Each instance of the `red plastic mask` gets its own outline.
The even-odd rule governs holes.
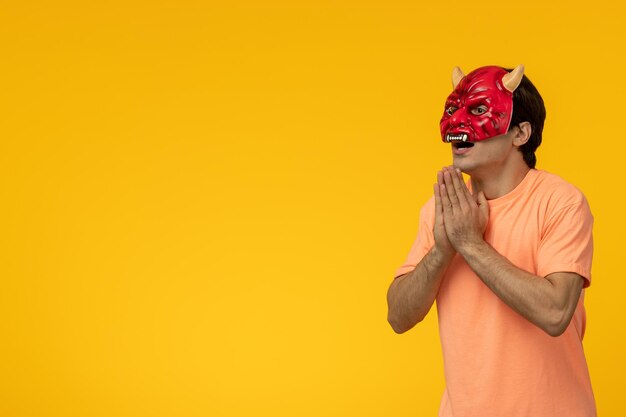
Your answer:
[[[464,76],[460,69],[456,68],[453,72],[453,80],[454,90],[447,98],[444,112],[440,122],[440,129],[443,142],[463,141],[476,142],[506,133],[509,128],[513,107],[513,92],[521,82],[524,68],[521,64],[510,73],[504,69],[496,66],[488,66],[479,68]]]

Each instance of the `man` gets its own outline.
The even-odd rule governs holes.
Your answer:
[[[446,381],[446,388],[440,403],[439,417],[589,417],[597,415],[582,344],[585,327],[584,288],[589,287],[592,250],[592,216],[586,200],[581,192],[557,176],[535,168],[535,151],[541,142],[545,111],[542,98],[523,72],[523,65],[511,71],[498,67],[482,67],[465,76],[458,68],[453,71],[454,90],[448,97],[440,126],[443,142],[450,143],[454,165],[438,171],[433,198],[421,209],[418,235],[405,263],[398,270],[388,292],[388,321],[397,333],[405,332],[424,319],[436,298]],[[467,184],[463,181],[462,172],[471,177]]]

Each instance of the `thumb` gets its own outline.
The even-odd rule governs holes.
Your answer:
[[[477,203],[481,211],[488,213],[489,213],[489,208],[487,200],[483,192],[481,190],[477,195]]]

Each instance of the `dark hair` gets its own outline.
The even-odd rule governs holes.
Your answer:
[[[531,136],[527,142],[519,148],[523,155],[524,160],[530,168],[535,168],[536,162],[535,152],[542,141],[542,132],[546,115],[546,112],[543,100],[537,89],[528,78],[524,75],[520,84],[515,90],[513,94],[513,112],[509,130],[523,122],[529,122],[531,126],[532,130]],[[505,68],[509,73],[513,69]]]

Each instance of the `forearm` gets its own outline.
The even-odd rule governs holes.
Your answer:
[[[413,271],[395,279],[392,283],[387,293],[388,311],[388,321],[396,333],[402,333],[412,328],[424,318],[430,309],[436,297],[443,277],[454,255],[445,255],[434,246],[418,264]]]
[[[550,335],[558,336],[566,329],[571,319],[582,284],[575,290],[567,292],[562,290],[549,279],[540,277],[518,268],[484,241],[477,244],[469,245],[460,252],[470,267],[481,279],[501,300],[518,313]]]

